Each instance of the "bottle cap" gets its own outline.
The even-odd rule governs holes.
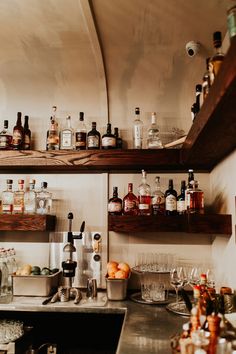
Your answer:
[[[140,109],[141,108],[137,107],[135,109],[135,114],[140,114]]]
[[[8,179],[6,180],[7,184],[13,184],[13,180],[12,179]]]
[[[23,179],[19,179],[18,182],[18,184],[24,184],[24,180]]]
[[[46,182],[42,182],[41,185],[42,188],[47,188],[48,183]]]
[[[202,85],[201,84],[197,84],[196,87],[196,92],[202,92]]]
[[[222,38],[221,33],[220,31],[217,31],[213,33],[213,43],[215,48],[217,48],[221,47],[222,42]]]
[[[84,112],[80,112],[79,115],[80,119],[79,117],[80,121],[82,121],[84,120]]]
[[[35,179],[30,179],[29,184],[35,184],[36,180],[35,182]]]
[[[8,126],[8,120],[4,120],[4,128],[6,128],[7,130]]]

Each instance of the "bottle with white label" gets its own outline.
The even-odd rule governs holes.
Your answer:
[[[116,147],[116,139],[115,135],[111,133],[111,123],[107,123],[107,130],[105,134],[103,134],[102,139],[102,149],[115,149]]]
[[[13,206],[13,196],[14,194],[12,188],[13,181],[12,179],[8,179],[6,180],[7,188],[2,193],[2,213],[5,214],[12,214]]]
[[[139,185],[138,190],[139,210],[139,214],[142,215],[151,215],[152,211],[151,196],[151,190],[150,186],[147,182],[146,173],[143,169],[142,172],[142,183]]]
[[[177,212],[177,194],[176,189],[175,191],[173,185],[173,181],[171,178],[169,181],[169,188],[166,190],[165,195],[165,205],[166,215],[175,215]]]
[[[111,215],[121,215],[122,213],[122,199],[118,197],[118,187],[113,187],[113,197],[109,199],[108,204],[108,213]]]
[[[136,149],[142,149],[143,147],[143,123],[141,119],[140,118],[140,110],[137,106],[135,109],[135,119],[133,125],[133,148]]]
[[[177,213],[180,214],[184,214],[186,211],[185,193],[186,187],[186,183],[184,179],[182,182],[181,180],[181,189],[180,193],[177,198]]]
[[[66,125],[60,132],[60,149],[63,150],[73,150],[74,148],[74,139],[75,137],[74,130],[71,125],[71,118],[72,117],[68,116],[66,118]]]

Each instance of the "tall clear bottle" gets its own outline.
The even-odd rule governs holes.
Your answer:
[[[24,198],[24,213],[27,214],[32,214],[36,213],[36,200],[35,183],[35,179],[30,179],[29,184],[29,189],[25,191]]]
[[[12,214],[13,208],[13,196],[14,194],[12,189],[13,181],[12,179],[7,179],[6,182],[7,187],[5,188],[7,189],[2,192],[2,213],[5,214]]]
[[[128,183],[128,192],[123,199],[123,214],[126,215],[138,215],[139,213],[139,202],[138,198],[133,192],[133,183]]]
[[[36,213],[39,214],[50,214],[52,210],[52,194],[47,190],[47,186],[48,186],[47,182],[42,182],[40,191],[37,192],[36,197]]]
[[[161,188],[160,177],[158,176],[156,177],[155,178],[155,188],[152,195],[152,211],[153,215],[165,214],[165,198],[164,194],[161,190]]]
[[[50,125],[49,129],[47,133],[47,138],[46,149],[49,150],[59,150],[59,132],[58,123],[56,117],[56,115],[57,107],[55,106],[52,107],[53,110],[52,115],[50,119]]]
[[[220,69],[220,67],[224,59],[224,54],[222,51],[222,35],[220,31],[217,31],[213,33],[213,43],[215,50],[215,54],[210,58],[209,63],[209,68],[212,74],[213,74],[212,79],[214,81]],[[212,84],[214,82],[211,82],[211,86]]]
[[[136,107],[135,110],[135,118],[133,124],[133,148],[136,149],[142,149],[143,147],[143,123],[141,119],[140,118],[140,111],[139,107]]]
[[[142,170],[142,181],[138,188],[138,192],[139,208],[139,214],[142,215],[151,215],[152,210],[151,197],[151,188],[149,184],[147,182],[147,178],[145,170]]]
[[[75,138],[74,130],[71,125],[71,118],[72,117],[68,116],[66,118],[66,123],[65,127],[61,129],[60,134],[60,149],[63,150],[73,150],[74,148],[74,136]]]
[[[75,137],[75,146],[76,150],[84,150],[86,149],[87,135],[87,129],[84,120],[84,112],[80,112],[79,115],[79,122],[78,126],[76,130]]]
[[[147,148],[150,149],[158,149],[163,148],[163,146],[161,140],[159,136],[159,131],[158,127],[156,123],[156,112],[152,112],[151,117],[151,125],[148,130],[147,135],[148,135],[147,140]]]
[[[18,190],[14,191],[13,202],[13,213],[16,214],[22,214],[24,211],[24,181],[23,179],[19,179],[18,182]]]

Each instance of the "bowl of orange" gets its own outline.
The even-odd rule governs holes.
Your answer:
[[[124,262],[109,261],[107,264],[106,284],[107,292],[107,296],[109,300],[123,300],[126,298],[127,294],[127,288],[128,282],[131,272],[131,270],[128,264]]]

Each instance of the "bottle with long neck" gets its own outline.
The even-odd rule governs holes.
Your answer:
[[[195,115],[200,111],[202,103],[202,86],[201,84],[197,84],[195,88],[196,97],[195,108]]]
[[[177,193],[173,186],[173,179],[170,179],[169,182],[169,186],[165,193],[165,211],[166,215],[173,215],[177,213]]]
[[[153,191],[152,198],[152,211],[153,215],[165,214],[165,198],[164,194],[161,190],[161,187],[160,178],[158,175],[155,179],[155,190]]]
[[[177,213],[180,214],[184,214],[186,210],[185,196],[186,184],[185,180],[181,181],[181,188],[180,193],[177,198]]]
[[[135,110],[135,119],[133,125],[133,148],[136,149],[142,149],[143,147],[143,123],[141,119],[140,118],[140,111],[139,107],[136,107]]]
[[[151,215],[152,208],[151,201],[151,190],[150,186],[147,182],[146,171],[142,170],[142,181],[138,188],[138,192],[139,208],[139,214],[142,215]]]
[[[220,67],[224,59],[224,54],[222,51],[222,35],[220,31],[216,31],[213,35],[213,44],[215,49],[215,53],[210,59],[209,64],[209,68],[211,68],[211,71],[213,74],[212,80],[214,81],[220,69]],[[213,83],[212,81],[211,84]]]
[[[75,144],[76,150],[84,150],[86,149],[87,135],[87,129],[84,120],[84,112],[80,112],[79,115],[79,122],[78,126],[76,130],[75,139]]]
[[[188,213],[189,212],[190,206],[190,194],[193,189],[194,179],[194,173],[193,169],[189,169],[188,172],[188,179],[187,186],[185,192],[185,209]]]
[[[52,115],[50,119],[50,127],[47,133],[47,140],[46,149],[49,150],[59,150],[59,138],[58,123],[56,117],[57,106],[53,106],[52,109],[53,110]]]
[[[203,101],[205,100],[209,92],[211,84],[211,78],[210,76],[211,74],[209,70],[209,64],[210,58],[209,56],[206,60],[206,70],[203,76],[202,83],[202,95]]]
[[[23,148],[24,134],[24,129],[22,125],[21,116],[22,118],[22,114],[23,113],[19,112],[17,114],[17,120],[16,124],[13,129],[12,146],[13,150],[20,150]]]
[[[30,150],[31,146],[31,130],[29,128],[29,116],[27,115],[25,115],[24,120],[24,134],[23,149],[26,150]]]
[[[73,150],[74,148],[74,130],[71,125],[71,118],[72,117],[68,116],[66,118],[66,125],[60,132],[60,149],[63,150]]]

